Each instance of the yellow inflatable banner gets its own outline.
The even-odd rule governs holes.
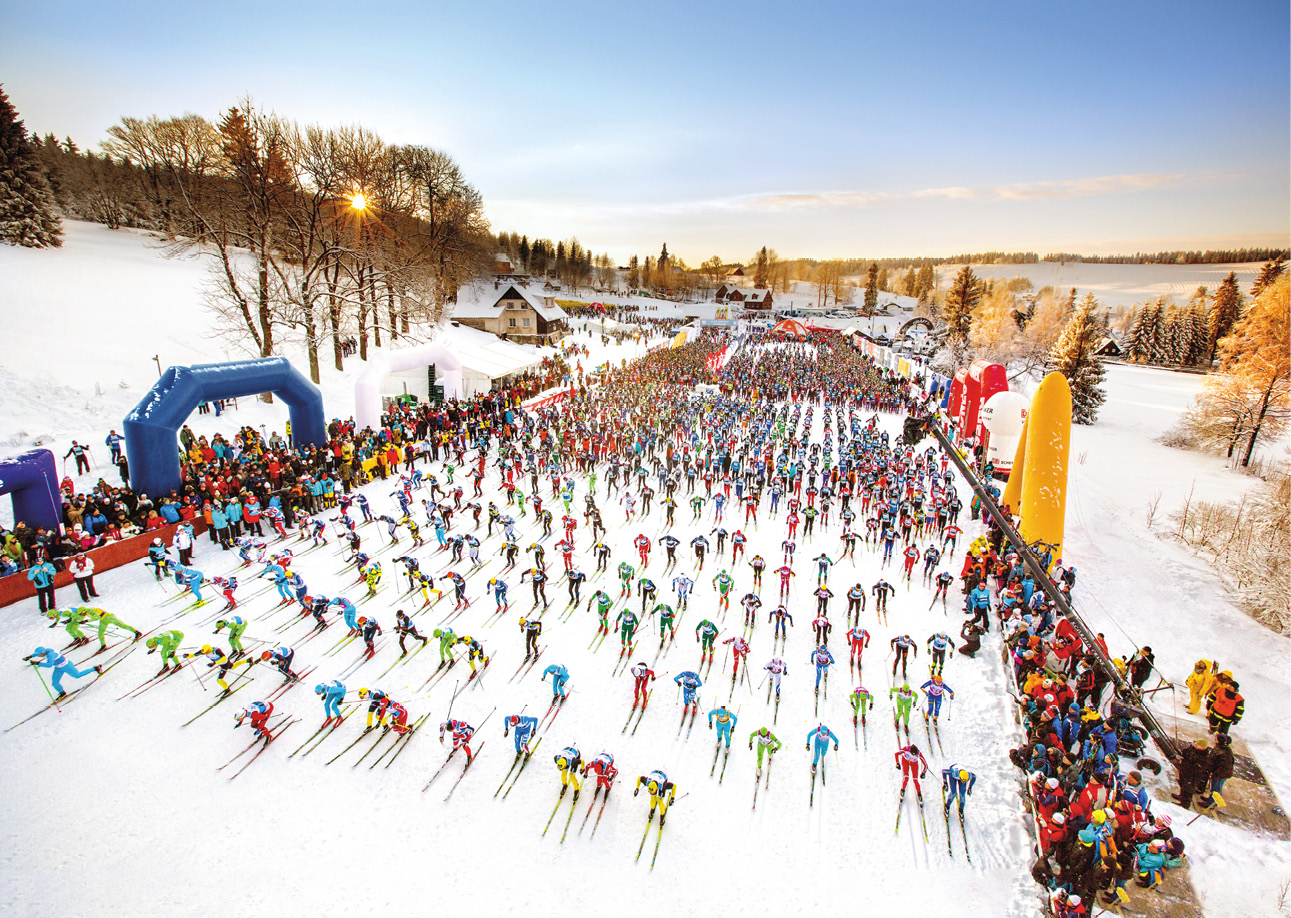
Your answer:
[[[1026,423],[1024,473],[1021,484],[1020,533],[1028,543],[1041,540],[1054,546],[1053,558],[1061,557],[1065,523],[1065,509],[1072,416],[1072,396],[1067,380],[1061,373],[1053,372],[1046,376],[1034,394]],[[1015,464],[1013,475],[1020,466]]]

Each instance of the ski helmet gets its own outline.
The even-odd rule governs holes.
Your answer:
[[[209,654],[213,652],[213,647],[208,644],[202,646],[200,650],[200,654]]]
[[[908,748],[912,755],[916,756],[921,755],[917,745],[911,744]]]
[[[958,777],[960,781],[967,782],[970,776],[969,773],[966,769],[961,768],[958,772]]]
[[[370,690],[366,687],[362,687],[358,690],[358,694],[361,699],[366,697],[370,694]]]
[[[361,627],[366,624],[368,620],[366,617],[360,617],[356,620]]]
[[[162,544],[162,540],[159,538],[154,538],[152,542],[153,546],[158,546]]]
[[[266,650],[261,653],[260,658],[263,661],[267,661],[271,659],[272,654],[270,650]]]
[[[315,693],[321,695],[326,691],[326,686],[320,683],[314,689]]]
[[[520,719],[518,715],[511,715],[508,719],[508,723],[510,727],[515,727],[519,725]]]

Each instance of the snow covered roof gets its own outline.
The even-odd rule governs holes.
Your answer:
[[[555,303],[549,296],[533,291],[522,285],[510,284],[502,288],[493,300],[487,299],[460,301],[454,306],[452,317],[458,319],[485,319],[496,318],[502,315],[504,311],[501,300],[518,297],[524,300],[538,315],[549,321],[560,321],[567,317],[565,311]]]
[[[766,289],[755,289],[748,291],[745,295],[745,301],[751,303],[764,302],[770,295],[770,291]]]

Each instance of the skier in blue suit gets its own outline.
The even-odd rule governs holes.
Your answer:
[[[198,602],[202,602],[201,587],[205,580],[203,573],[191,567],[183,567],[177,565],[174,575],[175,584],[187,587]]]
[[[348,628],[352,631],[358,631],[357,614],[357,610],[353,603],[343,597],[337,597],[331,601],[330,605],[339,605],[341,608],[342,616]]]
[[[513,715],[506,720],[504,727],[504,738],[510,730],[514,730],[514,739],[517,755],[530,753],[529,740],[533,735],[539,722],[537,717],[518,715]]]
[[[828,650],[823,644],[811,653],[810,662],[816,667],[816,679],[815,686],[818,691],[823,674],[826,674],[829,666],[836,662]]]
[[[341,717],[340,704],[344,700],[347,690],[345,685],[339,680],[334,680],[329,683],[321,683],[315,687],[316,694],[320,696],[324,704],[324,710],[327,717],[322,727],[328,726],[334,717],[339,721]]]
[[[545,681],[548,676],[552,676],[553,701],[558,698],[562,701],[566,698],[566,693],[564,687],[569,678],[569,674],[565,666],[558,664],[554,664],[547,667],[542,674],[542,680]]]
[[[23,658],[25,661],[44,668],[52,668],[51,683],[60,699],[68,693],[62,688],[61,680],[65,674],[74,678],[82,678],[93,673],[97,674],[103,671],[99,665],[83,671],[79,670],[63,655],[52,649],[38,646],[31,655]],[[43,662],[37,660],[38,656],[43,658]]]
[[[839,742],[837,736],[832,733],[828,727],[822,723],[808,734],[806,747],[812,750],[814,744],[812,769],[813,773],[818,763],[824,759],[832,740],[836,752],[838,750]]]

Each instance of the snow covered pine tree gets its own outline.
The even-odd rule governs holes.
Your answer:
[[[61,224],[41,162],[28,140],[26,129],[4,91],[0,87],[0,240],[7,244],[31,247],[61,247]]]
[[[1050,355],[1053,368],[1065,376],[1071,389],[1073,409],[1073,421],[1078,424],[1089,425],[1095,422],[1098,411],[1105,399],[1105,393],[1102,386],[1105,374],[1105,367],[1094,354],[1102,333],[1096,317],[1098,302],[1092,293],[1087,293],[1076,309]]]

